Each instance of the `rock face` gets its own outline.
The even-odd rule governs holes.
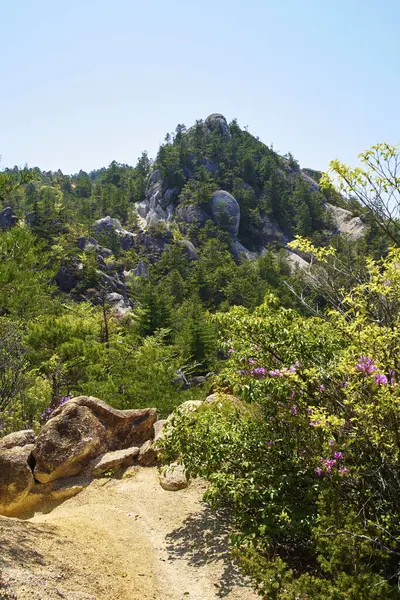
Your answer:
[[[11,207],[7,207],[0,211],[0,230],[5,231],[16,225],[18,221],[18,219]]]
[[[189,224],[196,222],[200,224],[206,222],[209,218],[198,206],[194,205],[190,205],[186,206],[179,206],[176,211],[175,216],[178,221]]]
[[[234,240],[237,239],[240,221],[240,208],[238,203],[234,197],[229,193],[220,189],[213,194],[210,200],[210,208],[213,219],[216,224],[224,230],[228,232]]]
[[[105,428],[88,408],[75,403],[67,402],[58,413],[47,422],[38,435],[32,454],[36,462],[34,470],[34,476],[39,482],[43,483],[78,474],[90,460],[107,451],[108,447],[107,433]]]
[[[2,450],[9,449],[15,447],[20,447],[32,444],[35,442],[35,434],[33,430],[22,430],[10,434],[0,439],[0,451]]]
[[[344,234],[352,241],[359,239],[365,232],[366,226],[360,218],[361,217],[353,216],[351,212],[343,208],[326,203],[326,208],[330,213],[336,226],[338,233]]]
[[[33,446],[30,444],[22,446],[17,446],[10,448],[0,450],[0,514],[5,515],[13,515],[23,504],[34,485],[34,480],[31,469],[28,462]]]

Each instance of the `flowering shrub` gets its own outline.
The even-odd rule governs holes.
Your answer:
[[[239,306],[214,317],[220,331],[221,347],[228,359],[216,382],[221,390],[232,391],[248,404],[247,412],[230,405],[204,405],[194,413],[174,416],[176,426],[164,440],[164,452],[167,457],[180,456],[189,474],[209,478],[208,499],[214,503],[222,502],[230,504],[238,531],[235,542],[245,565],[266,598],[301,600],[310,598],[367,600],[400,597],[398,589],[400,545],[400,397],[399,373],[400,313],[400,250],[393,250],[382,264],[368,261],[369,279],[341,299],[342,310],[330,311],[322,317],[303,317],[293,310],[281,308],[272,296],[253,312]]]

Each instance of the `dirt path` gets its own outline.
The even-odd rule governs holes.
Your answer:
[[[209,511],[201,500],[204,489],[200,482],[194,482],[187,489],[176,492],[166,492],[159,486],[156,469],[131,468],[122,479],[98,479],[77,496],[51,509],[45,508],[27,521],[0,518],[0,540],[2,544],[0,562],[5,578],[10,580],[19,600],[133,600],[211,600],[221,598],[229,600],[254,600],[258,597],[243,581],[238,570],[229,559],[226,528],[223,518]]]

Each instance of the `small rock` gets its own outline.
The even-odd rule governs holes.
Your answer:
[[[93,468],[92,473],[95,476],[103,473],[109,470],[122,465],[131,466],[134,459],[138,456],[140,451],[138,447],[133,447],[126,449],[109,452],[95,459],[91,464]]]
[[[187,488],[190,483],[186,477],[185,472],[183,466],[176,463],[174,463],[163,469],[160,478],[160,484],[163,489],[167,491],[176,491]]]

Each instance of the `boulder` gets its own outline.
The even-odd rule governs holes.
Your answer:
[[[149,440],[143,444],[140,449],[139,453],[138,462],[140,466],[147,467],[151,467],[156,465],[158,461],[158,453],[155,447],[153,440]]]
[[[344,234],[348,237],[349,240],[354,241],[360,238],[365,233],[366,227],[361,218],[357,216],[353,216],[351,212],[343,208],[327,203],[324,205],[330,214],[331,214],[337,233]]]
[[[244,255],[246,259],[253,259],[258,257],[258,253],[252,252],[245,247],[236,239],[232,245],[231,248],[232,253],[234,257],[238,259]]]
[[[28,462],[33,448],[33,444],[29,444],[22,446],[17,446],[10,448],[0,450],[0,514],[10,516],[21,510],[30,492],[34,485],[34,478]]]
[[[277,243],[284,246],[289,241],[288,237],[284,235],[277,222],[272,218],[268,215],[262,215],[263,224],[263,228],[262,232],[265,243]]]
[[[96,270],[97,275],[98,274],[101,281],[103,285],[109,292],[121,294],[125,298],[127,295],[126,285],[120,281],[119,277],[115,276],[111,276],[105,273],[100,270]]]
[[[206,118],[205,123],[209,131],[218,131],[222,137],[228,140],[232,138],[230,131],[229,126],[226,119],[222,114],[215,113],[210,115]]]
[[[79,281],[79,274],[83,269],[83,263],[76,259],[70,264],[61,266],[54,278],[56,284],[57,284],[61,291],[68,293],[74,288],[75,288]]]
[[[153,425],[157,419],[156,409],[152,408],[125,410],[119,410],[112,407],[105,402],[96,398],[88,396],[80,396],[71,399],[54,411],[51,419],[47,422],[50,423],[56,417],[62,414],[68,406],[73,406],[84,407],[90,410],[92,414],[96,417],[105,430],[107,439],[108,450],[114,450],[128,448],[132,446],[140,446],[149,439],[153,439]]]
[[[232,406],[236,408],[246,410],[246,406],[240,399],[235,396],[231,394],[215,393],[209,395],[204,402],[205,405],[217,405],[221,408],[223,404]]]
[[[7,207],[0,211],[0,230],[5,231],[11,228],[17,224],[18,220],[18,219],[11,207]]]
[[[200,400],[188,400],[179,405],[176,410],[181,413],[183,413],[196,412],[199,407],[204,403]]]
[[[108,437],[105,427],[90,409],[69,400],[53,413],[52,417],[43,427],[37,437],[32,453],[35,461],[34,476],[39,482],[43,483],[75,475],[81,472],[86,465],[94,458],[108,450]]]
[[[150,205],[149,202],[145,201],[141,201],[143,202],[139,202],[136,206],[137,213],[138,213],[140,217],[145,218],[146,218],[147,215],[150,209]]]
[[[287,250],[286,256],[287,256],[289,263],[289,267],[291,272],[294,272],[297,268],[302,269],[308,269],[310,268],[310,264],[303,258],[297,254],[289,250]]]
[[[126,449],[113,451],[102,455],[92,461],[89,466],[94,476],[101,474],[111,469],[121,466],[131,466],[134,460],[139,454],[140,450],[138,446]]]
[[[120,221],[116,219],[112,218],[108,215],[107,216],[96,221],[93,225],[93,231],[96,233],[109,232],[112,230],[121,230],[122,228]]]
[[[163,195],[162,201],[161,203],[163,207],[166,207],[171,204],[173,205],[177,199],[179,195],[180,192],[179,188],[175,187],[176,188],[171,188],[167,189]]]
[[[314,192],[318,192],[320,191],[320,187],[318,183],[304,171],[303,172],[302,170],[301,175],[303,179],[309,186],[310,191]]]
[[[163,430],[166,423],[167,423],[167,419],[163,419],[156,421],[153,426],[154,436],[154,442],[158,442],[157,441],[162,435]]]
[[[106,294],[106,299],[112,306],[113,311],[114,315],[124,316],[126,313],[131,311],[131,307],[128,301],[126,301],[124,297],[120,294],[114,292]]]
[[[161,208],[162,207],[157,205],[155,208],[151,208],[146,217],[146,226],[150,226],[155,224],[161,221],[166,221],[167,219],[167,213]]]
[[[179,240],[177,243],[178,246],[181,247],[183,254],[190,260],[198,260],[198,256],[197,251],[193,244],[188,240]]]
[[[210,218],[196,205],[190,205],[182,206],[182,205],[177,207],[176,212],[176,220],[179,221],[190,224],[191,223],[196,222],[200,224],[204,223]]]
[[[214,174],[218,169],[218,167],[216,163],[207,157],[203,157],[200,161],[200,164],[205,167],[205,168],[209,173]]]
[[[149,275],[148,268],[147,264],[142,261],[139,261],[136,267],[133,271],[133,274],[136,276],[148,277]]]
[[[35,442],[35,434],[33,430],[22,430],[10,434],[0,439],[0,451],[2,450],[9,449],[15,447],[20,447],[32,444]]]
[[[240,220],[240,208],[238,203],[234,197],[228,192],[223,190],[218,190],[210,197],[210,207],[212,216],[215,223],[224,230],[228,232],[234,240],[237,238]]]
[[[149,193],[162,182],[162,173],[160,169],[155,169],[150,175],[148,179],[147,186],[147,193]]]
[[[199,387],[203,386],[206,382],[206,377],[204,376],[195,376],[190,379],[190,386],[193,387]]]
[[[173,463],[167,467],[162,470],[160,477],[160,484],[163,489],[167,491],[177,491],[188,487],[189,483],[188,479],[186,477],[184,468],[181,464]]]
[[[94,238],[89,238],[85,236],[79,236],[77,239],[77,245],[81,250],[85,250],[87,248],[95,248],[99,247],[100,248],[96,239]]]

